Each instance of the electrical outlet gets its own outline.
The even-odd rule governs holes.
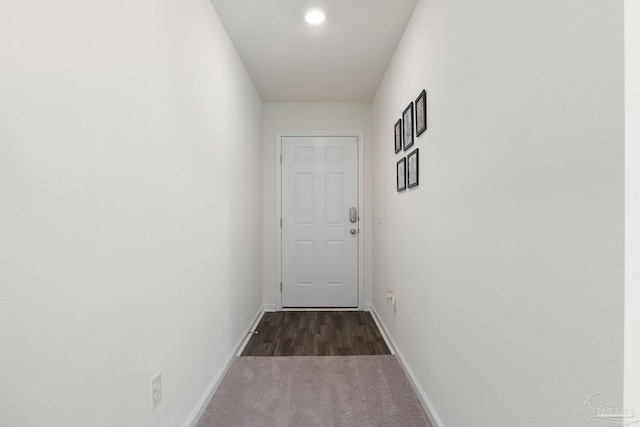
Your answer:
[[[162,386],[161,373],[158,373],[152,380],[152,411],[155,410],[162,400]]]
[[[387,304],[392,304],[395,313],[397,310],[397,297],[395,293],[391,290],[387,290],[386,296],[386,300]]]

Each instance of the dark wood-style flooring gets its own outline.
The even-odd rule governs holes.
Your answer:
[[[363,355],[385,355],[390,353],[370,313],[361,311],[355,312],[342,311],[336,312],[301,312],[266,312],[256,328],[257,334],[253,334],[241,356],[318,356]]]

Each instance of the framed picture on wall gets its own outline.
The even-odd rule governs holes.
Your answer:
[[[395,153],[401,152],[402,148],[402,119],[399,119],[396,123],[394,127],[395,147]]]
[[[416,114],[416,135],[419,137],[427,128],[427,119],[426,90],[423,90],[418,97],[415,102]]]
[[[419,185],[419,149],[415,149],[414,151],[407,156],[407,183],[409,188],[415,187]]]
[[[403,158],[397,162],[396,172],[397,180],[397,191],[400,192],[406,190],[406,158]]]
[[[402,117],[403,139],[404,146],[404,150],[406,150],[414,144],[414,123],[413,119],[414,111],[413,102],[411,102],[408,107],[404,111]]]

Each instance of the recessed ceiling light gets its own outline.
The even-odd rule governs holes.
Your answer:
[[[323,23],[325,20],[325,16],[323,12],[317,9],[313,9],[313,10],[308,11],[306,15],[305,16],[305,20],[309,23],[313,25],[317,25]]]

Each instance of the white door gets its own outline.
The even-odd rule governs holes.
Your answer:
[[[282,137],[282,307],[358,307],[358,241],[359,237],[358,176],[358,146],[357,137],[340,137],[313,136],[309,137]]]

